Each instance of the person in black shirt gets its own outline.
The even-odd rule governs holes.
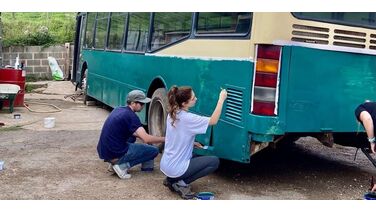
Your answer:
[[[370,149],[372,153],[376,153],[375,134],[375,130],[374,123],[376,123],[376,102],[370,102],[368,101],[362,104],[361,104],[357,107],[355,111],[355,115],[357,119],[363,126],[366,132],[368,139],[370,143]]]

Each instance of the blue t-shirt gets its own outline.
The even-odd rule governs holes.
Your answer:
[[[97,146],[97,150],[100,158],[104,160],[111,160],[115,158],[119,158],[123,156],[128,150],[128,142],[134,143],[136,139],[132,134],[142,125],[138,117],[134,111],[132,111],[130,107],[127,106],[123,107],[118,107],[113,110],[105,122],[102,129],[99,141]]]

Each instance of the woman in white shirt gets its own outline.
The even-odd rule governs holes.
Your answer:
[[[191,87],[184,86],[182,87],[173,86],[168,93],[168,97],[170,108],[167,118],[167,123],[164,152],[162,156],[160,167],[161,171],[168,177],[162,183],[172,191],[176,191],[185,199],[190,199],[194,197],[189,184],[196,180],[213,172],[218,168],[219,160],[217,156],[201,156],[192,158],[193,147],[203,148],[201,144],[195,142],[195,135],[205,133],[209,125],[214,125],[218,122],[224,102],[227,97],[227,91],[224,89],[221,90],[215,110],[210,117],[201,116],[188,112],[189,108],[193,107],[197,100],[196,96]]]

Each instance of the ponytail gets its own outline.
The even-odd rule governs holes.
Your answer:
[[[176,96],[178,89],[179,88],[175,85],[171,87],[168,93],[169,111],[170,116],[172,120],[171,126],[172,125],[173,127],[175,120],[176,122],[176,114],[179,108],[179,106],[177,102],[176,101]]]
[[[188,102],[189,100],[192,96],[192,88],[187,86],[179,87],[178,87],[175,85],[171,87],[168,93],[169,109],[169,114],[172,120],[172,121],[171,125],[174,126],[174,124],[177,119],[176,115],[177,115],[178,110],[183,106],[181,105],[185,102]]]

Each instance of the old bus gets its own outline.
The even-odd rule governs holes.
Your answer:
[[[227,88],[228,98],[224,106],[219,123],[208,130],[206,134],[197,136],[197,141],[211,148],[204,150],[196,150],[198,154],[209,155],[249,164],[252,155],[273,143],[284,140],[292,140],[300,136],[312,136],[329,145],[334,142],[346,145],[357,146],[364,133],[357,134],[359,130],[354,114],[355,107],[366,100],[376,100],[376,13],[318,12],[275,13],[249,12],[218,12],[180,13],[167,12],[157,13],[79,13],[77,17],[77,34],[76,38],[74,79],[80,87],[86,88],[86,95],[112,107],[124,105],[126,94],[133,89],[144,90],[153,102],[139,115],[151,133],[157,135],[164,134],[167,110],[166,91],[173,85],[189,85],[193,87],[198,100],[192,112],[202,115],[210,116],[215,106],[220,88]]]

